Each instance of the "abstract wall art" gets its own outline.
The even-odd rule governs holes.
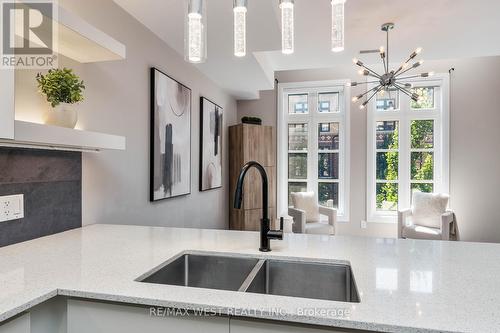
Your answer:
[[[151,138],[150,169],[150,201],[156,201],[190,194],[191,182],[191,90],[187,87],[155,68],[151,68],[151,127],[150,132]]]
[[[222,139],[223,127],[223,109],[219,106],[206,98],[201,97],[200,106],[200,122],[201,126],[200,141],[200,191],[205,191],[222,187],[222,153],[223,143]]]

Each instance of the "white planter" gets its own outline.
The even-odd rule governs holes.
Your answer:
[[[62,103],[57,106],[48,110],[45,116],[45,124],[69,128],[75,128],[78,120],[78,114],[73,104]]]

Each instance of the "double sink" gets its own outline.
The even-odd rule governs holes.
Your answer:
[[[150,272],[136,280],[140,282],[224,290],[305,298],[345,302],[360,302],[350,265],[296,260],[264,259],[245,257],[190,253],[182,253]]]

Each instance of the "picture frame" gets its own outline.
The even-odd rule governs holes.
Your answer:
[[[154,202],[191,194],[191,131],[192,91],[188,87],[153,66],[150,70],[151,97],[150,134],[150,201]]]
[[[203,192],[216,189],[221,188],[223,184],[223,156],[223,132],[224,128],[223,113],[223,108],[206,97],[200,97],[200,161],[199,184],[199,190]]]

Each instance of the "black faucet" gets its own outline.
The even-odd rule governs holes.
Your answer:
[[[243,196],[243,185],[246,174],[250,168],[255,167],[260,173],[262,180],[262,197],[263,201],[262,205],[263,215],[261,220],[260,241],[260,246],[259,250],[262,252],[271,252],[270,243],[270,239],[283,240],[283,221],[281,218],[280,226],[280,230],[270,230],[270,221],[268,213],[268,176],[263,166],[257,162],[251,161],[246,163],[241,170],[238,180],[234,201],[234,209],[241,209],[241,207]]]

